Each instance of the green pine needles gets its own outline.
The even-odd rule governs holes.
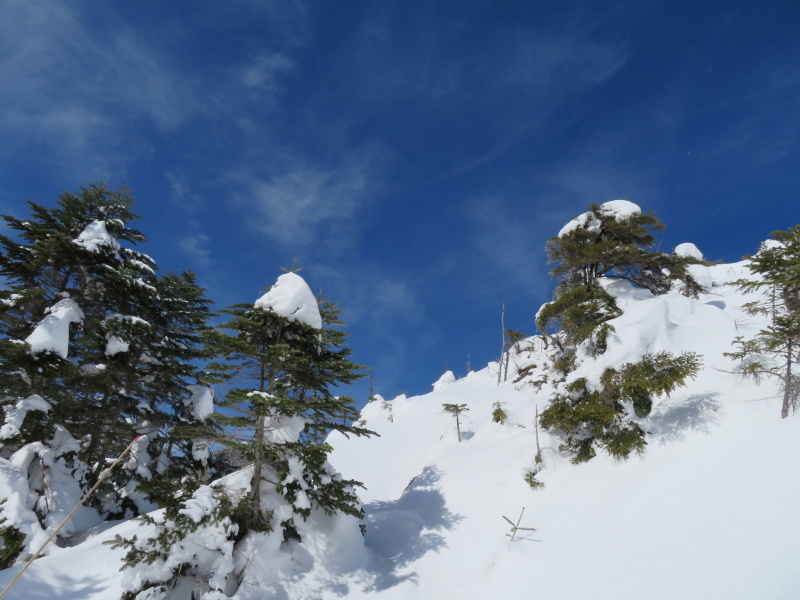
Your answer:
[[[645,432],[631,417],[643,418],[650,414],[654,396],[668,394],[678,387],[684,386],[687,379],[696,376],[702,362],[696,353],[683,352],[678,356],[665,352],[644,355],[639,362],[623,364],[618,370],[607,369],[601,377],[600,386],[592,388],[586,378],[576,379],[567,384],[564,392],[555,396],[548,407],[541,413],[540,423],[543,427],[560,430],[566,434],[560,450],[572,454],[575,463],[588,461],[596,455],[595,446],[599,446],[617,459],[627,459],[632,452],[641,453],[646,445]]]

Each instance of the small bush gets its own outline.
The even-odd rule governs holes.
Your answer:
[[[500,402],[495,402],[493,405],[492,420],[493,422],[503,424],[505,423],[508,417],[507,413],[504,411]]]
[[[525,481],[531,488],[535,490],[544,488],[545,484],[542,482],[535,479],[536,473],[534,472],[529,472],[524,476]]]

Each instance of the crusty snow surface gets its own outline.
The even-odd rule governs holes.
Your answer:
[[[796,511],[800,493],[800,414],[780,419],[780,399],[775,382],[743,383],[727,372],[734,366],[724,355],[736,335],[751,335],[764,324],[739,309],[747,299],[726,283],[749,274],[742,263],[699,268],[714,287],[697,301],[674,294],[656,297],[617,283],[607,287],[624,310],[602,356],[580,358],[577,376],[595,377],[607,367],[635,360],[646,352],[690,350],[703,355],[704,368],[697,378],[660,401],[642,425],[650,433],[645,454],[619,463],[601,453],[588,463],[576,466],[558,453],[558,440],[540,431],[544,468],[537,477],[546,487],[532,491],[523,478],[534,465],[536,408],[544,409],[552,390],[547,383],[537,390],[532,383],[544,374],[541,342],[531,337],[512,358],[508,381],[497,387],[497,363],[462,379],[442,378],[430,394],[388,401],[378,397],[364,408],[361,418],[382,437],[347,439],[337,433],[331,435],[331,462],[342,474],[365,482],[366,537],[360,537],[355,519],[314,514],[301,544],[253,548],[247,586],[236,598],[302,600],[342,598],[400,600],[563,598],[601,600],[790,600],[800,598],[800,520]],[[7,598],[116,599],[120,594],[119,552],[101,544],[116,533],[132,536],[139,526],[130,522],[84,536],[85,541],[38,560]],[[466,404],[470,409],[462,418],[462,442],[457,442],[454,417],[442,411],[442,403]],[[515,522],[524,507],[521,526],[535,528],[510,541],[506,516]],[[500,402],[509,416],[505,425],[491,422],[493,403]],[[0,573],[0,585],[6,585],[19,566]],[[515,383],[518,368],[534,365],[528,376]],[[184,586],[172,598],[189,598]]]

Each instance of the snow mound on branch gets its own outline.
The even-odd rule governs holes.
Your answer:
[[[265,428],[264,435],[265,439],[268,443],[283,444],[297,442],[307,422],[305,418],[301,416],[294,416],[288,417],[280,415],[270,416],[265,418]]]
[[[58,302],[47,310],[48,314],[37,326],[31,335],[26,338],[25,342],[29,344],[31,356],[46,352],[53,352],[66,359],[68,354],[69,338],[69,323],[82,323],[84,316],[82,311],[75,301],[71,299],[65,299]]]
[[[102,248],[109,248],[116,253],[120,249],[120,245],[116,238],[107,232],[106,226],[106,222],[97,220],[90,223],[74,241],[77,244],[92,252],[100,252]]]
[[[191,394],[190,398],[184,400],[185,405],[198,420],[202,421],[209,415],[214,412],[214,393],[213,389],[207,386],[199,385],[190,385],[186,388]]]
[[[622,221],[627,219],[636,214],[641,214],[641,208],[635,203],[625,200],[613,200],[600,205],[600,214],[618,221]],[[591,211],[587,211],[567,223],[559,232],[558,237],[563,237],[575,230],[582,229],[595,233],[600,233],[601,223]]]
[[[3,407],[5,414],[5,423],[0,429],[0,439],[8,439],[20,434],[20,429],[28,412],[33,411],[49,412],[52,408],[49,403],[37,395],[31,395],[30,397],[19,400],[14,406],[8,405]]]
[[[255,307],[271,311],[293,322],[297,321],[318,329],[322,328],[322,321],[316,298],[304,279],[295,273],[287,273],[280,276],[270,290],[255,302]]]
[[[674,254],[681,257],[690,258],[694,258],[702,261],[704,257],[702,253],[695,244],[686,242],[688,243],[683,243],[676,246],[674,250]]]

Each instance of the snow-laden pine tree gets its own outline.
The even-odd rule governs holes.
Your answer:
[[[562,334],[556,339],[561,343],[575,345],[589,338],[599,325],[619,315],[620,311],[611,295],[604,288],[601,282],[622,279],[656,294],[663,294],[678,284],[686,295],[694,297],[703,289],[690,273],[689,265],[705,263],[692,257],[653,251],[656,240],[652,233],[665,227],[653,213],[643,213],[637,204],[623,200],[614,200],[601,205],[591,204],[589,211],[575,218],[562,228],[558,235],[547,242],[548,262],[557,264],[550,273],[558,280],[553,301],[544,305],[537,314],[536,324],[544,333],[556,328]]]
[[[597,445],[616,458],[627,458],[631,452],[641,452],[646,444],[644,431],[634,420],[650,414],[653,396],[667,394],[698,372],[700,358],[691,352],[677,356],[664,352],[644,355],[640,361],[606,369],[598,381],[569,377],[581,356],[598,356],[606,351],[607,336],[614,331],[608,321],[623,314],[607,287],[614,280],[623,280],[657,296],[674,290],[694,298],[704,290],[692,275],[690,265],[705,263],[687,253],[668,254],[650,250],[655,244],[653,233],[665,227],[652,213],[644,214],[638,205],[624,200],[615,200],[601,205],[591,205],[589,211],[571,220],[547,245],[549,262],[557,264],[550,273],[558,280],[553,301],[542,306],[535,320],[546,339],[554,342],[557,348],[552,361],[562,380],[550,404],[540,415],[540,423],[545,428],[561,431],[564,439],[561,449],[572,454],[575,463],[592,459]]]
[[[53,208],[29,202],[30,216],[25,220],[4,216],[13,237],[0,235],[0,274],[7,285],[0,293],[0,390],[5,419],[0,434],[0,475],[12,491],[0,499],[5,560],[12,561],[20,551],[30,551],[53,529],[106,468],[108,458],[117,456],[138,436],[142,436],[122,469],[116,470],[91,502],[96,518],[135,510],[144,497],[134,491],[138,482],[150,479],[168,467],[172,458],[185,461],[186,452],[175,435],[190,422],[202,427],[204,418],[186,411],[193,392],[186,386],[197,383],[193,361],[205,355],[198,339],[209,313],[207,303],[191,274],[158,276],[154,260],[130,247],[145,240],[144,234],[128,225],[134,218],[132,197],[125,189],[111,190],[103,184],[92,184],[76,194],[65,192]],[[88,522],[88,508],[76,516],[77,527]]]
[[[751,339],[736,338],[737,350],[726,355],[739,361],[737,371],[744,376],[758,379],[765,376],[776,378],[781,382],[782,398],[781,417],[786,418],[791,410],[796,409],[800,395],[800,378],[796,364],[800,358],[800,224],[785,231],[772,232],[773,239],[765,243],[758,253],[750,258],[747,268],[758,277],[736,282],[742,290],[761,293],[761,298],[746,305],[745,309],[751,314],[761,314],[770,316],[770,324]]]
[[[152,520],[156,532],[146,539],[115,541],[130,548],[126,561],[127,598],[150,598],[152,594],[164,594],[176,586],[190,586],[199,600],[220,599],[237,588],[247,565],[249,548],[301,541],[306,519],[317,513],[331,516],[340,512],[360,519],[362,512],[355,490],[359,482],[343,479],[326,460],[331,447],[317,441],[333,430],[360,436],[373,433],[351,423],[356,415],[352,398],[334,394],[336,386],[349,384],[362,377],[361,368],[349,359],[351,351],[344,345],[347,337],[340,329],[339,310],[327,300],[320,305],[303,278],[292,271],[280,276],[275,284],[252,305],[238,305],[223,311],[232,318],[210,337],[215,351],[225,361],[208,366],[228,388],[214,417],[220,431],[214,442],[234,449],[250,463],[247,467],[207,486],[184,487],[161,520]]]

